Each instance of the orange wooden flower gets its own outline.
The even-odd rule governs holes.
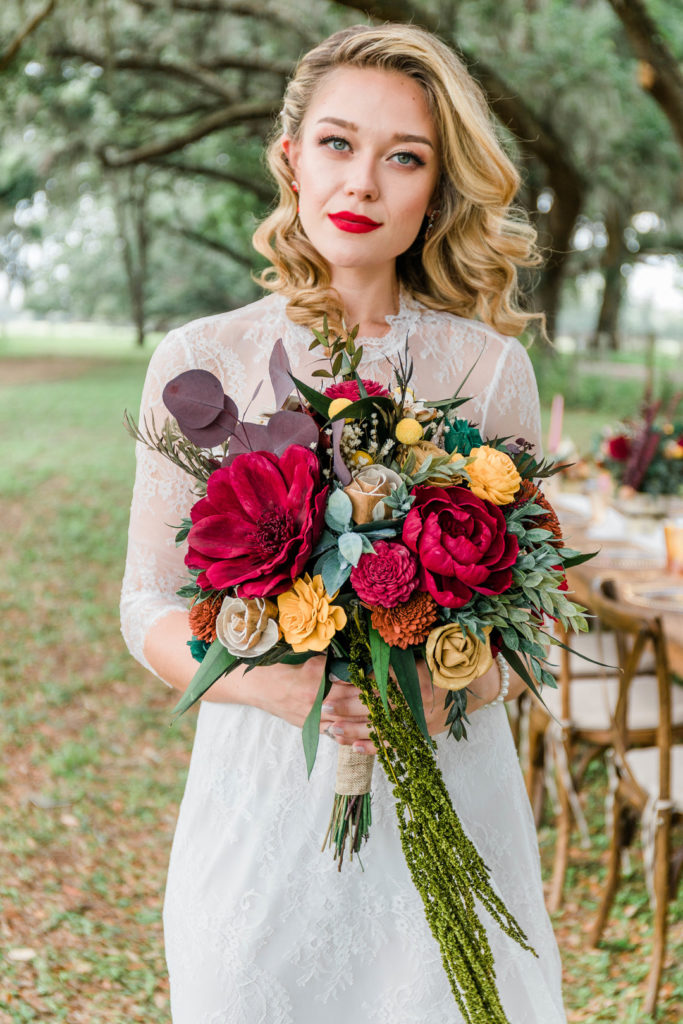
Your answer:
[[[414,592],[406,603],[388,609],[378,606],[371,606],[371,620],[374,627],[388,644],[405,649],[409,646],[424,643],[438,615],[437,604],[429,594],[422,592]]]
[[[222,597],[207,598],[207,599],[191,606],[189,613],[189,621],[193,636],[207,643],[212,643],[216,638],[216,620],[222,604]]]

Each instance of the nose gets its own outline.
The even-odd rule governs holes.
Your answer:
[[[355,161],[350,168],[345,191],[346,195],[355,197],[361,200],[369,201],[376,200],[379,195],[379,190],[376,173],[373,162],[369,161]]]

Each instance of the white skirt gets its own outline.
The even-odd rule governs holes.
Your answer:
[[[379,762],[374,769],[371,835],[360,855],[338,872],[331,851],[320,852],[332,806],[338,745],[322,735],[313,777],[307,780],[300,730],[253,707],[204,703],[200,710],[190,769],[172,850],[164,911],[164,922],[173,1024],[346,1024],[462,1024],[443,968],[438,945],[427,925],[420,896],[414,888],[401,850],[391,791]],[[544,904],[535,829],[504,707],[499,706],[473,714],[468,741],[440,738],[439,764],[461,822],[488,866],[499,893],[527,935],[539,958],[523,950],[491,921],[487,925],[501,998],[510,1024],[564,1024],[559,953]]]

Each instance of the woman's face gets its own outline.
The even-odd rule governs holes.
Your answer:
[[[309,240],[332,268],[378,268],[390,264],[413,243],[432,202],[439,174],[438,136],[422,88],[411,77],[398,73],[362,68],[342,67],[329,74],[315,95],[304,118],[301,137],[295,141],[283,136],[283,146],[299,188],[300,220]]]

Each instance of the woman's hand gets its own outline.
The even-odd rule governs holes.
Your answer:
[[[323,704],[320,731],[329,735],[341,745],[352,745],[358,751],[370,754],[377,752],[371,739],[367,710],[360,699],[357,689],[350,683],[334,682]],[[429,734],[435,736],[446,731],[448,709],[444,708],[446,691],[433,686],[427,664],[420,658],[417,665],[425,717]],[[468,692],[467,713],[472,712],[494,700],[500,690],[500,677],[498,667],[494,664],[490,670],[474,682]]]
[[[310,712],[319,690],[326,663],[326,656],[320,655],[310,658],[302,664],[297,666],[278,665],[254,670],[244,677],[247,684],[252,683],[249,699],[250,704],[301,728]]]

